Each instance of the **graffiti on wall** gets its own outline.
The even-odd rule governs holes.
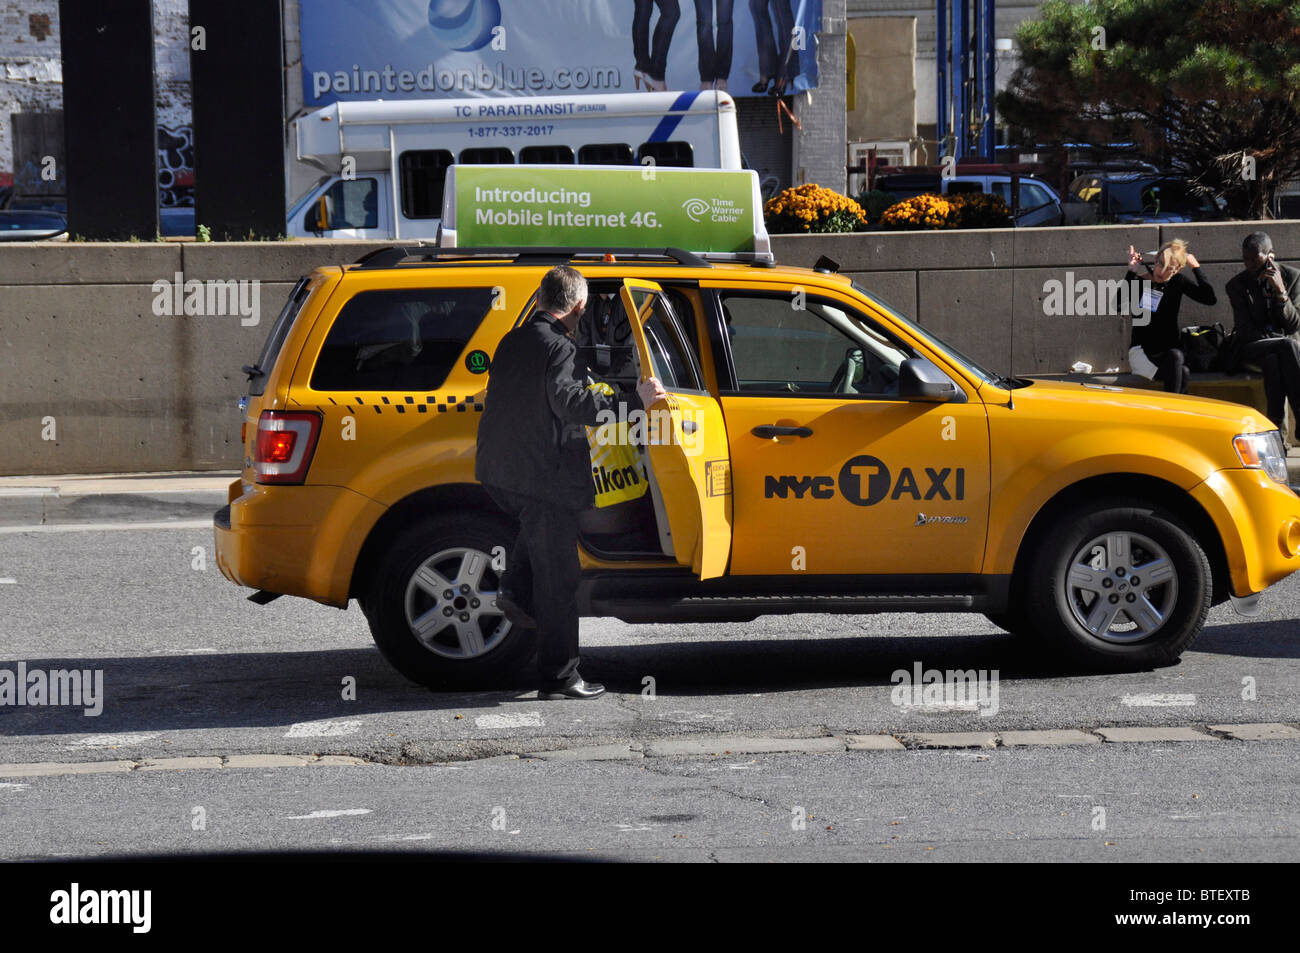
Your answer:
[[[194,202],[194,185],[192,131],[190,126],[169,127],[160,125],[157,130],[158,136],[158,162],[160,201],[160,207],[192,206]]]

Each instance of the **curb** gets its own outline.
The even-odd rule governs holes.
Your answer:
[[[227,502],[229,482],[238,478],[237,470],[169,473],[0,477],[0,527],[40,526],[108,522],[126,523],[208,519]]]
[[[1250,723],[1231,725],[1194,726],[1100,727],[1089,730],[1067,729],[1010,730],[1003,732],[909,732],[871,735],[839,734],[797,738],[725,735],[584,746],[571,748],[498,754],[487,757],[413,764],[419,767],[468,762],[481,764],[531,760],[570,762],[625,761],[653,758],[716,757],[762,754],[839,754],[856,751],[913,751],[979,749],[987,750],[1037,746],[1087,746],[1144,743],[1300,741],[1300,728],[1282,723]],[[248,754],[223,756],[196,756],[154,759],[0,764],[0,778],[15,778],[167,770],[214,770],[319,766],[402,766],[344,755],[302,755]]]

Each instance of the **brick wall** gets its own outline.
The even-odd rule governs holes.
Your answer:
[[[847,138],[846,127],[846,72],[847,28],[845,0],[823,0],[822,31],[817,35],[818,87],[812,91],[793,95],[794,112],[802,127],[795,131],[791,158],[793,184],[814,183],[842,192],[846,189]]]

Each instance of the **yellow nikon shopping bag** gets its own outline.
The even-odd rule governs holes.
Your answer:
[[[634,445],[628,442],[628,423],[624,421],[614,421],[586,428],[590,450],[591,470],[595,493],[595,507],[602,508],[642,498],[648,488],[648,476]],[[603,383],[589,384],[587,388],[613,396],[614,392],[610,385]]]

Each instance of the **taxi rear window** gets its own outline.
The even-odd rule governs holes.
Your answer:
[[[311,289],[310,275],[300,279],[292,290],[287,301],[271,327],[261,353],[255,364],[245,369],[249,372],[248,392],[250,396],[260,396],[264,393],[267,380],[287,336]]]
[[[311,374],[310,387],[318,391],[427,391],[440,387],[493,303],[493,290],[489,287],[461,288],[433,288],[363,291],[347,302],[333,323]]]

